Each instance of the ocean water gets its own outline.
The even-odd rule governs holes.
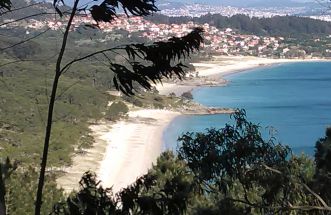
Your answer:
[[[303,152],[310,155],[314,154],[314,145],[319,138],[324,137],[325,129],[331,125],[331,62],[310,62],[308,63],[293,63],[261,68],[229,75],[226,78],[231,82],[225,87],[206,87],[195,89],[193,95],[195,100],[207,106],[216,107],[243,108],[246,110],[248,119],[253,122],[260,124],[262,130],[267,138],[268,132],[271,128],[279,143],[289,145],[296,154]],[[207,128],[222,128],[225,124],[232,122],[228,115],[209,115],[207,116],[181,116],[172,121],[165,131],[163,136],[165,149],[176,149],[177,145],[177,138],[184,133],[190,131],[194,132],[199,131],[203,131]]]

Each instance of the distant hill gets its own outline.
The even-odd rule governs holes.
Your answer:
[[[164,0],[160,0],[162,1],[156,1],[156,4],[159,10],[172,9],[176,9],[185,7],[186,4],[182,2],[170,1]]]
[[[157,0],[156,3],[160,10],[170,9],[182,9],[186,10],[188,5],[196,4],[205,5],[220,6],[222,7],[229,6],[240,9],[253,10],[268,9],[274,13],[284,10],[288,12],[285,12],[294,15],[309,16],[314,15],[329,14],[328,9],[331,4],[330,2],[317,3],[317,1],[313,0]]]
[[[156,14],[147,18],[151,21],[158,23],[172,24],[173,23],[179,24],[183,23],[187,23],[189,21],[193,21],[200,24],[208,23],[219,28],[232,28],[244,33],[259,35],[286,36],[297,36],[314,35],[325,34],[323,35],[331,34],[331,22],[328,22],[304,17],[292,16],[277,16],[270,18],[257,18],[255,17],[251,18],[245,15],[235,15],[231,17],[223,16],[219,14],[209,14],[199,17],[168,17],[164,15]]]
[[[189,4],[196,3],[203,4],[216,5],[220,5],[238,7],[293,7],[304,6],[308,4],[315,3],[314,1],[300,0],[248,0],[180,0],[182,1],[176,0],[172,0],[172,2],[179,2]]]

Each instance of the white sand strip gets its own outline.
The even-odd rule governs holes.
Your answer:
[[[276,64],[288,63],[301,62],[308,62],[331,61],[326,59],[275,59],[265,58],[246,56],[214,56],[213,60],[209,61],[205,61],[197,63],[193,63],[199,75],[199,77],[218,76],[222,76],[227,75],[241,71],[244,71],[264,66],[268,66]],[[155,85],[155,86],[161,95],[168,95],[173,92],[177,95],[180,95],[184,92],[190,91],[198,86],[191,85],[187,85],[180,83],[164,83]]]
[[[162,139],[163,131],[166,127],[176,116],[180,115],[180,113],[171,111],[154,110],[142,110],[129,112],[129,119],[118,122],[110,126],[106,124],[95,125],[91,126],[96,142],[93,148],[87,154],[74,157],[73,166],[67,169],[67,174],[57,180],[58,185],[69,191],[78,188],[78,182],[85,171],[90,170],[96,172],[104,187],[113,187],[114,192],[118,191],[122,188],[134,182],[139,177],[146,173],[160,154],[162,149]]]
[[[99,125],[93,125],[89,128],[94,131],[93,134],[95,138],[95,142],[91,148],[85,150],[86,152],[82,154],[75,155],[72,159],[72,166],[62,169],[66,173],[57,179],[57,183],[59,187],[63,188],[66,192],[70,192],[73,190],[79,190],[79,182],[83,174],[87,171],[91,171],[95,172],[99,168],[102,161],[107,148],[107,142],[99,138],[99,136],[106,132],[109,132],[112,128],[110,123],[103,123]]]
[[[223,75],[229,74],[240,71],[249,70],[254,68],[276,64],[288,63],[303,62],[308,62],[329,61],[325,59],[278,59],[264,58],[245,56],[234,56],[226,57],[215,57],[215,61],[197,63],[193,63],[199,73],[199,76]]]
[[[170,121],[181,113],[163,110],[141,110],[139,111],[133,111],[129,113],[129,121],[116,123],[110,131],[103,134],[100,138],[108,142],[107,150],[98,172],[99,178],[102,182],[103,186],[108,187],[113,186],[114,193],[118,191],[122,188],[134,182],[139,177],[148,172],[148,169],[152,167],[152,163],[154,163],[161,152],[162,146],[162,139],[163,131]]]
[[[174,93],[178,96],[180,96],[185,92],[187,92],[192,90],[197,87],[193,85],[187,86],[189,85],[181,85],[174,83],[165,83],[167,82],[160,84],[156,84],[155,86],[157,90],[158,90],[160,95],[167,95],[167,97],[170,93]]]

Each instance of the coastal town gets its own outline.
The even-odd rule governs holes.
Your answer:
[[[167,16],[172,17],[179,17],[183,16],[192,17],[200,17],[209,14],[221,14],[229,17],[240,14],[246,15],[250,17],[260,17],[289,16],[300,16],[307,17],[315,19],[327,21],[331,21],[331,15],[328,10],[322,8],[328,8],[328,6],[325,2],[319,1],[320,5],[316,8],[305,5],[290,7],[287,6],[283,7],[237,7],[222,5],[217,5],[199,4],[195,3],[191,4],[184,4],[177,7],[172,6],[169,2],[162,5],[161,6],[165,8],[161,10],[161,13]]]
[[[282,16],[299,14],[305,12],[306,8],[302,7],[296,7],[274,8],[244,8],[229,6],[216,5],[198,4],[188,4],[177,8],[165,5],[162,7],[166,7],[166,9],[161,10],[161,13],[167,16],[179,17],[180,16],[199,17],[208,14],[221,14],[225,16],[232,16],[238,14],[243,14],[247,15],[251,17],[265,17]]]
[[[319,58],[321,51],[307,53],[306,47],[302,47],[296,44],[288,43],[284,37],[278,36],[262,36],[247,34],[243,33],[231,28],[220,29],[207,23],[201,25],[191,21],[181,24],[157,24],[141,17],[135,17],[127,18],[124,16],[120,16],[110,23],[101,22],[99,23],[94,22],[89,15],[76,16],[72,24],[72,30],[76,31],[81,28],[93,28],[100,29],[103,34],[102,38],[95,39],[100,42],[114,41],[124,38],[120,31],[128,33],[128,38],[135,36],[147,41],[155,41],[164,40],[174,36],[179,37],[183,36],[190,32],[193,28],[202,27],[205,31],[204,36],[205,42],[201,53],[207,55],[229,55],[250,56],[278,58]],[[20,27],[26,29],[26,35],[34,31],[40,31],[46,29],[57,31],[63,29],[65,25],[66,19],[59,19],[49,18],[44,20],[31,19],[18,22],[11,23],[11,20],[5,20],[5,24],[0,27],[4,29],[10,27]],[[328,55],[331,51],[328,46],[324,46],[322,53]],[[323,39],[314,39],[313,42],[318,43]],[[327,41],[331,36],[324,38]]]

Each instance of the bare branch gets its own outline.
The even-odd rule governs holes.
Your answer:
[[[58,94],[55,100],[57,100],[63,96],[66,92],[79,83],[81,81],[77,81],[67,87],[60,93]]]
[[[95,52],[92,53],[79,58],[77,58],[69,62],[62,68],[60,72],[62,74],[65,70],[66,72],[67,68],[71,66],[71,65],[83,60],[87,59],[96,55],[102,54],[108,52],[115,50],[122,50],[125,48],[122,46],[118,46],[116,47],[110,48],[102,50]]]
[[[275,173],[280,174],[284,174],[282,172],[276,169],[270,167],[264,164],[261,165],[267,170],[269,170]]]
[[[21,41],[12,45],[8,46],[4,48],[1,48],[0,51],[4,51],[6,50],[22,44],[32,40],[42,35],[50,30],[50,28],[47,28],[47,29],[41,32],[34,36]]]
[[[322,204],[325,208],[330,208],[331,209],[322,198],[321,196],[320,196],[312,190],[305,184],[302,185],[309,191],[307,192],[309,192],[317,198]]]
[[[55,54],[47,58],[41,59],[20,59],[12,61],[2,64],[0,64],[0,68],[6,66],[13,64],[25,62],[40,62],[49,60],[55,57],[58,54]]]
[[[12,12],[28,8],[34,6],[42,4],[42,2],[38,2],[25,6],[21,7],[12,9],[4,12],[2,13],[0,13],[0,16],[2,16],[8,13],[12,13]]]
[[[20,21],[30,18],[43,15],[53,15],[57,14],[55,12],[51,13],[47,12],[42,12],[40,13],[29,15],[25,17],[19,18],[15,20],[10,20],[12,21],[5,22],[1,24],[0,23],[0,27],[6,25]]]
[[[331,211],[331,207],[327,205],[325,201],[322,198],[322,197],[312,190],[304,183],[297,183],[301,185],[319,201],[323,206],[292,206],[289,202],[289,209],[294,210],[320,210]],[[280,171],[270,167],[264,164],[261,165],[266,168],[266,169],[281,175],[283,175],[284,174]],[[280,209],[282,209],[281,207]]]

